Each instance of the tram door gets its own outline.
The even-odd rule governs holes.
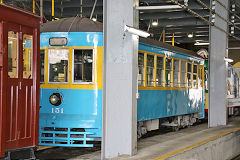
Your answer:
[[[9,23],[7,23],[7,28],[8,32],[7,36],[8,50],[7,58],[8,64],[8,73],[7,88],[7,92],[6,127],[6,132],[5,136],[6,144],[6,149],[15,149],[33,145],[33,127],[34,122],[32,122],[33,112],[33,81],[32,70],[33,52],[33,29],[18,25]]]

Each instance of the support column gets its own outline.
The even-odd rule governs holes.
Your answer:
[[[209,72],[209,106],[209,110],[208,121],[209,127],[213,127],[221,125],[226,125],[227,123],[227,115],[226,92],[226,63],[224,59],[227,55],[228,35],[224,32],[220,30],[213,26],[210,26],[210,41]],[[215,1],[216,3],[215,8],[215,12],[219,14],[226,19],[229,19],[228,11],[222,6],[217,2]],[[216,15],[215,18],[215,25],[220,27],[223,29],[228,32],[228,23]],[[217,0],[219,1],[227,7],[229,8],[229,0]]]
[[[121,155],[134,155],[137,150],[137,101],[136,97],[137,87],[137,76],[138,68],[137,63],[138,41],[138,37],[124,31],[124,25],[136,26],[139,20],[133,15],[137,12],[134,9],[134,5],[138,5],[137,0],[104,0],[104,56],[103,87],[103,129],[102,152],[102,158],[112,158]]]

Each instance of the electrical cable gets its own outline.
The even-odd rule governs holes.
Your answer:
[[[194,11],[190,9],[186,6],[182,4],[175,0],[170,0],[171,2],[180,6],[184,9],[185,9],[190,13],[194,15],[198,18],[199,18],[208,24],[215,27],[221,31],[234,38],[238,40],[240,40],[240,38],[239,38],[228,32],[222,28],[218,26],[217,26],[212,22],[211,22]]]
[[[225,18],[221,16],[221,15],[217,13],[212,9],[209,7],[204,3],[200,0],[195,0],[204,7],[205,7],[211,11],[211,13],[216,15],[229,24],[233,25],[236,29],[240,30],[240,27],[236,26],[233,22],[231,22]]]

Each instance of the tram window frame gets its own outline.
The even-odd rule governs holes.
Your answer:
[[[94,82],[94,77],[95,79],[94,74],[94,65],[95,61],[94,63],[95,58],[94,56],[95,54],[94,49],[89,49],[75,48],[77,49],[73,49],[72,52],[72,84],[93,84]],[[74,63],[75,54],[75,50],[91,50],[92,52],[92,80],[91,82],[81,81],[80,80],[76,81],[74,79],[74,72],[75,72],[74,68],[75,62]]]
[[[186,84],[187,82],[187,88],[192,88],[192,80],[193,78],[192,77],[193,73],[192,75],[193,71],[193,66],[192,68],[193,64],[192,66],[193,63],[191,62],[187,62],[187,73],[186,71],[187,75],[187,79]],[[191,67],[191,68],[190,72],[189,70],[189,63]],[[188,75],[190,75],[190,82],[189,84],[189,79]]]
[[[146,86],[153,87],[154,85],[154,81],[155,83],[154,79],[155,65],[155,55],[153,54],[149,54],[148,52],[147,57],[146,72]],[[148,72],[149,74],[149,69],[153,70],[152,71],[152,81],[149,80],[148,75],[149,75]],[[152,60],[154,61],[149,65],[148,61],[149,62],[148,56],[149,57],[154,58]]]
[[[202,76],[203,68],[202,70],[202,65],[198,64],[198,74],[197,72],[198,76],[197,79],[198,77],[198,88],[202,88],[203,87],[202,84],[203,80]]]
[[[165,63],[164,60],[165,60],[164,56],[157,55],[156,58],[156,86],[164,86],[164,75],[165,71],[164,73],[164,67],[165,69],[164,64]],[[162,63],[161,65],[158,65],[158,62],[161,62],[157,60],[159,59],[157,58],[161,59]],[[158,70],[160,70],[160,80],[157,78],[159,78],[158,75]],[[162,66],[160,68],[157,66]]]
[[[181,60],[181,79],[180,84],[181,88],[185,88],[186,86],[186,79],[187,67],[186,66],[188,62],[184,60]],[[184,68],[184,72],[183,70]]]
[[[70,64],[69,60],[70,56],[69,55],[70,55],[69,48],[49,48],[48,51],[48,58],[47,56],[48,60],[48,83],[51,84],[68,84],[69,82],[69,62]],[[68,51],[68,61],[67,65],[68,63],[67,74],[67,81],[65,82],[56,82],[50,81],[50,69],[49,56],[49,52],[50,54],[49,50],[67,50]]]
[[[23,34],[23,47],[24,45],[23,50],[23,72],[22,70],[23,79],[32,79],[33,71],[33,35],[25,34]],[[29,41],[31,42],[30,44],[30,48],[25,47],[25,45],[29,45]]]
[[[139,52],[138,55],[138,86],[144,86],[145,80],[145,53],[141,52]],[[139,74],[140,76],[139,71],[140,71],[139,68],[140,64],[139,66],[139,55],[142,54],[143,58],[143,65],[141,65],[142,67],[142,71],[141,80],[139,80]]]
[[[8,77],[12,79],[20,78],[19,77],[19,42],[20,44],[19,39],[19,33],[14,31],[8,31]],[[13,58],[13,52],[15,52],[15,54],[16,58]],[[17,37],[13,37],[14,34]],[[10,40],[10,39],[15,39],[11,41]],[[13,44],[15,44],[15,48],[14,46]],[[13,41],[16,40],[16,42]]]
[[[198,64],[197,63],[193,63],[193,65],[192,70],[193,68],[192,74],[193,72],[192,77],[193,77],[192,80],[193,81],[192,84],[192,88],[198,88]],[[196,71],[195,68],[194,67],[196,67]]]
[[[40,83],[45,83],[45,59],[46,61],[45,54],[46,50],[44,49],[40,49],[40,78]],[[41,64],[41,54],[43,54],[43,68],[42,68],[41,68],[42,67]],[[42,82],[41,80],[41,76],[42,76],[43,76],[43,80]],[[42,75],[41,74],[42,69],[44,70],[43,71],[43,75]],[[42,51],[43,51],[43,52],[42,53]]]
[[[180,75],[180,66],[179,68],[180,64],[180,59],[173,59],[173,65],[174,63],[173,68],[173,87],[179,87],[179,82],[180,78],[179,73]],[[178,66],[176,67],[175,63],[178,62]],[[176,79],[176,74],[177,76],[177,81],[175,81]],[[177,75],[176,73],[177,71]]]
[[[166,57],[165,60],[165,69],[164,67],[165,70],[165,87],[172,87],[172,83],[173,69],[172,71],[173,65],[173,58],[171,57]],[[168,70],[167,68],[167,59],[170,60],[170,68]],[[169,70],[170,74],[170,77],[168,77],[168,73],[166,71]],[[171,79],[168,79],[169,78]]]

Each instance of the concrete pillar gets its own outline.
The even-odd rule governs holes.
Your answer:
[[[213,127],[221,125],[226,125],[227,123],[226,92],[226,63],[224,59],[227,55],[227,51],[226,50],[228,43],[228,38],[227,34],[213,26],[210,26],[210,43],[209,66],[209,78],[210,76],[209,83],[209,112],[208,121],[209,127]],[[215,12],[219,14],[226,19],[229,19],[228,11],[222,6],[217,2],[215,1],[216,3],[215,8]],[[228,32],[228,23],[216,15],[215,18],[215,25],[220,27],[226,31]],[[229,7],[229,0],[218,0],[226,6]]]
[[[124,26],[127,25],[136,27],[138,18],[133,15],[137,12],[134,9],[134,5],[138,5],[138,2],[134,0],[104,0],[104,57],[103,88],[103,130],[102,153],[102,158],[112,158],[121,155],[134,155],[137,150],[137,102],[136,98],[137,84],[137,72],[138,70],[137,65],[138,37],[124,31]]]

